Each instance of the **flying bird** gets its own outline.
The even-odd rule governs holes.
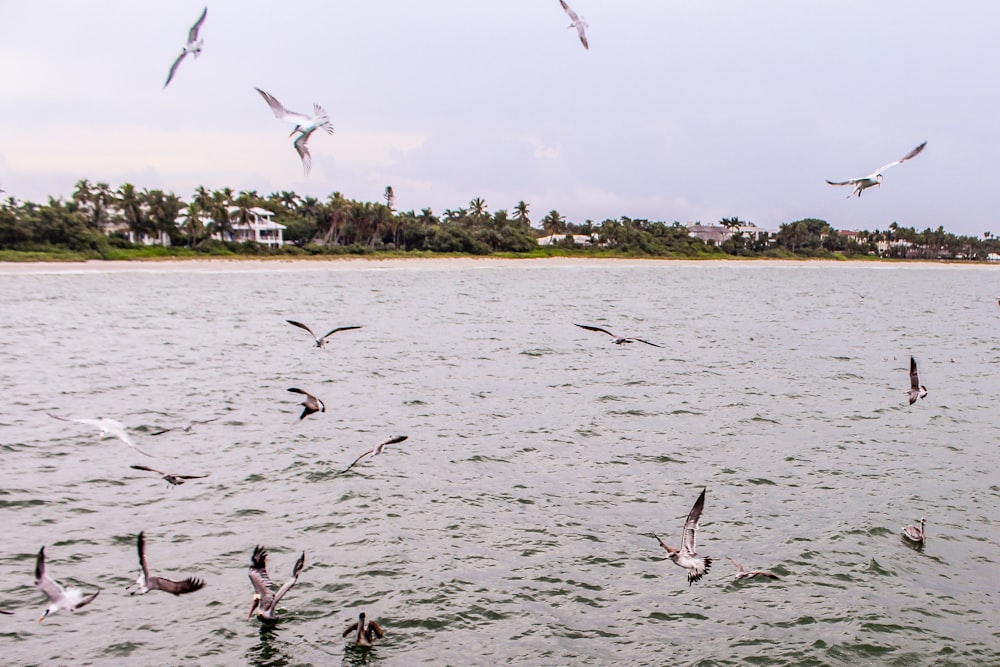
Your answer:
[[[586,330],[605,333],[612,337],[614,339],[612,342],[617,345],[621,345],[634,342],[640,342],[654,347],[663,348],[663,346],[639,338],[631,337],[620,337],[613,333],[603,328],[600,327],[578,324],[573,323],[577,326]]]
[[[163,87],[165,89],[173,78],[180,64],[189,53],[196,58],[200,55],[203,44],[203,40],[199,38],[199,31],[207,15],[207,7],[205,7],[199,18],[189,31],[187,42],[180,54],[171,66],[167,80]]]
[[[304,551],[296,561],[291,578],[285,582],[277,592],[271,591],[272,583],[266,570],[266,563],[267,551],[263,546],[257,545],[254,550],[249,571],[249,577],[255,591],[251,608],[247,617],[247,621],[256,613],[258,618],[265,621],[272,621],[276,620],[277,605],[297,581],[299,575],[304,565]]]
[[[849,198],[855,194],[860,197],[863,190],[875,186],[880,186],[883,179],[882,173],[889,168],[908,160],[919,154],[924,148],[927,142],[925,141],[911,151],[901,159],[888,163],[869,175],[844,181],[838,182],[827,180],[828,184],[836,186],[850,185],[855,186],[855,190],[847,197]]]
[[[905,526],[902,530],[902,536],[911,542],[922,544],[925,542],[925,518],[920,518],[920,526],[910,525]]]
[[[75,422],[95,427],[101,430],[101,437],[113,436],[121,440],[144,455],[152,457],[152,455],[138,447],[131,439],[122,423],[112,419],[103,418],[93,419],[70,419],[47,413],[51,417],[60,421]]]
[[[696,551],[696,534],[699,522],[704,506],[706,489],[703,489],[691,509],[684,524],[680,550],[666,545],[654,532],[653,536],[667,553],[670,560],[687,571],[689,585],[701,579],[703,575],[709,571],[712,561],[710,557],[698,557]]]
[[[152,433],[149,435],[158,436],[173,431],[180,430],[186,432],[191,432],[194,426],[213,422],[219,419],[219,417],[215,417],[207,420],[194,420],[185,426],[171,427],[162,429]]]
[[[331,330],[322,336],[318,338],[309,326],[299,322],[290,320],[286,320],[286,322],[307,331],[314,338],[314,347],[323,348],[327,342],[327,338],[338,332],[343,331],[362,328],[361,325],[355,325],[338,327]]]
[[[737,580],[749,578],[762,577],[777,579],[779,577],[770,571],[758,570],[746,570],[742,564],[734,559],[730,558],[730,560],[736,568],[736,578]]]
[[[204,478],[209,475],[178,475],[165,473],[159,470],[147,466],[135,464],[137,465],[130,465],[130,468],[143,471],[153,472],[160,475],[169,484],[174,486],[183,484],[186,480]]]
[[[64,588],[46,574],[45,551],[44,545],[37,554],[35,570],[35,586],[46,595],[50,603],[38,621],[40,623],[50,615],[64,609],[72,612],[92,602],[99,595],[100,590],[88,596],[84,596],[81,590],[73,587]]]
[[[137,535],[137,547],[140,571],[135,583],[126,588],[137,588],[129,594],[134,595],[141,595],[153,590],[160,590],[177,596],[196,591],[204,587],[204,581],[198,578],[190,577],[182,581],[175,581],[168,579],[149,575],[145,552],[144,530]]]
[[[382,639],[384,634],[382,629],[376,621],[370,620],[366,620],[366,613],[360,612],[358,621],[354,623],[345,629],[342,636],[346,637],[353,632],[356,633],[354,643],[358,646],[368,647],[373,645],[375,637]]]
[[[287,388],[287,391],[304,395],[307,397],[300,405],[305,406],[299,418],[301,420],[307,416],[316,412],[325,412],[325,405],[322,400],[313,395],[308,392],[298,388]]]
[[[358,456],[350,465],[339,473],[340,474],[346,473],[365,457],[370,455],[373,457],[381,454],[386,445],[396,444],[407,440],[408,436],[402,435],[404,436],[396,436],[382,442]]]
[[[312,133],[317,129],[322,129],[329,134],[333,134],[333,127],[325,110],[317,104],[313,104],[313,117],[308,115],[288,110],[275,97],[258,88],[254,89],[262,96],[278,119],[293,123],[294,127],[288,136],[300,133],[293,143],[295,149],[303,163],[304,170],[308,174],[311,167],[311,156],[307,146],[307,142]]]
[[[909,375],[910,381],[910,388],[908,392],[909,402],[910,406],[919,398],[925,398],[928,392],[927,388],[920,384],[917,369],[917,365],[915,360],[911,355],[910,362],[910,371]]]
[[[560,0],[560,4],[571,20],[571,25],[567,28],[576,28],[579,38],[585,49],[589,50],[589,44],[585,32],[585,28],[589,27],[587,23],[571,9],[565,0]]]

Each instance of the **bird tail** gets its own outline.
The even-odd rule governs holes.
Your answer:
[[[707,556],[696,559],[695,560],[696,565],[694,571],[689,571],[688,576],[689,586],[695,582],[699,581],[710,569],[713,559]]]

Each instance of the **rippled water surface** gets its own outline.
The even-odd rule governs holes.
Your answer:
[[[468,262],[215,265],[176,272],[144,264],[121,271],[0,272],[0,444],[3,460],[0,476],[0,610],[0,663],[15,665],[328,665],[332,664],[715,665],[1000,665],[1000,433],[998,429],[1000,281],[994,267],[869,264]],[[271,577],[281,583],[302,550],[307,563],[274,628],[246,620],[252,593],[246,570],[255,543],[268,546]],[[677,544],[684,518],[702,487],[708,489],[698,548],[716,560],[706,578],[690,587],[649,533]],[[101,593],[90,606],[36,623],[45,603],[32,584],[35,553],[44,544],[55,579]],[[136,578],[135,535],[145,530],[150,567],[163,576],[203,576],[205,589],[179,598],[158,592],[131,598],[124,588]],[[340,634],[362,609],[382,624],[387,636],[369,652],[347,647]],[[55,421],[46,412],[70,418],[110,417],[122,421],[150,459],[85,425]],[[313,324],[317,330],[360,323],[319,350],[285,318]],[[363,450],[396,433],[410,438],[343,475],[336,474]],[[778,573],[779,581],[734,581],[730,557]],[[613,345],[609,337],[574,327],[574,322],[598,325],[665,346]],[[930,394],[910,408],[905,401],[911,353]],[[324,399],[328,411],[301,420],[293,385]],[[927,517],[928,542],[921,551],[902,543],[900,527]],[[129,464],[209,477],[173,487]],[[156,429],[219,416],[218,421],[154,437]]]

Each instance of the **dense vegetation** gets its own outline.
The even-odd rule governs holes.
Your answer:
[[[686,225],[625,217],[573,224],[553,209],[533,228],[528,204],[520,200],[510,213],[505,209],[490,212],[485,201],[477,196],[465,207],[444,210],[438,217],[428,207],[419,212],[394,210],[392,188],[387,186],[383,203],[349,200],[336,191],[323,200],[284,191],[263,196],[254,191],[208,190],[200,186],[186,203],[174,194],[156,190],[138,190],[128,182],[114,191],[106,184],[80,180],[69,200],[50,198],[47,203],[20,202],[11,197],[0,203],[0,259],[121,258],[242,254],[261,255],[310,255],[383,252],[541,255],[574,253],[598,256],[719,257],[728,255],[752,257],[845,257],[870,255],[984,260],[989,253],[1000,253],[1000,242],[988,233],[982,238],[951,235],[942,229],[918,231],[893,224],[887,230],[844,235],[822,220],[806,219],[783,224],[775,235],[758,234],[737,218],[724,218],[718,224],[729,229],[732,235],[718,246],[690,236]],[[285,226],[286,247],[271,249],[254,243],[217,240],[230,238],[234,225],[248,220],[254,206],[274,212],[274,221]],[[543,249],[535,241],[539,235],[567,234],[567,238]],[[129,241],[166,235],[170,247],[147,246]],[[582,235],[593,240],[593,245],[575,245],[571,235]]]

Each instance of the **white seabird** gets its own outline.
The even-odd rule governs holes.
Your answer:
[[[73,419],[61,417],[50,413],[46,413],[51,417],[58,420],[70,422],[76,422],[95,427],[101,430],[101,437],[113,436],[121,440],[144,455],[152,457],[152,455],[138,447],[131,439],[122,423],[112,419],[103,418],[93,419]]]
[[[837,186],[850,185],[855,186],[855,190],[847,197],[849,198],[855,194],[860,197],[863,190],[875,186],[880,186],[883,179],[882,172],[894,166],[912,158],[919,154],[924,148],[927,142],[925,141],[911,151],[901,159],[888,163],[869,175],[844,181],[836,182],[828,180],[826,182],[831,185]]]
[[[576,28],[579,38],[585,49],[589,50],[589,44],[585,32],[585,28],[589,27],[587,23],[571,9],[565,0],[559,0],[562,7],[570,18],[572,23],[568,28]]]
[[[272,583],[266,570],[266,563],[267,551],[263,546],[257,545],[254,550],[249,571],[249,577],[255,591],[251,608],[247,617],[247,621],[256,613],[258,618],[265,621],[272,621],[276,620],[277,605],[297,581],[299,575],[304,565],[304,551],[296,561],[291,578],[286,581],[276,593],[271,590]]]
[[[152,436],[158,436],[172,431],[179,430],[186,432],[191,432],[194,426],[213,422],[219,419],[219,417],[215,417],[207,420],[193,420],[185,426],[171,427],[158,430],[149,434]]]
[[[586,330],[605,333],[614,339],[612,342],[617,345],[621,345],[634,342],[640,342],[654,347],[663,348],[663,346],[635,337],[620,337],[613,333],[601,327],[579,324],[573,323],[577,326]]]
[[[100,590],[88,596],[84,596],[81,590],[73,587],[64,588],[46,574],[45,547],[43,546],[37,555],[35,570],[35,586],[46,595],[50,604],[37,622],[41,622],[50,615],[64,609],[72,612],[92,602],[99,595]]]
[[[703,489],[691,509],[683,527],[681,547],[677,549],[666,545],[654,532],[653,536],[667,553],[670,560],[687,571],[689,585],[701,579],[703,575],[709,571],[712,561],[710,557],[698,557],[696,551],[696,534],[699,522],[704,506],[706,489]]]
[[[199,38],[199,31],[207,15],[207,7],[205,7],[199,18],[190,29],[188,36],[187,43],[180,54],[171,66],[167,80],[163,87],[164,89],[170,83],[183,59],[190,53],[196,58],[200,55],[203,44],[203,40]]]
[[[322,129],[329,134],[333,134],[334,130],[331,122],[325,110],[317,104],[313,105],[313,117],[308,115],[288,110],[275,97],[258,88],[254,88],[267,103],[276,117],[281,120],[293,123],[294,127],[288,136],[300,133],[293,143],[295,149],[303,163],[304,170],[308,174],[311,167],[311,155],[306,144],[312,133],[317,129]]]
[[[915,359],[911,355],[910,360],[910,371],[909,375],[910,381],[910,387],[908,394],[909,405],[912,405],[919,398],[925,398],[928,393],[927,388],[920,384],[917,369],[917,365]]]
[[[299,418],[301,420],[307,416],[316,412],[325,412],[325,405],[322,400],[308,392],[299,388],[293,387],[286,390],[290,392],[306,395],[306,399],[301,404],[304,408]]]
[[[361,325],[357,325],[343,326],[332,329],[321,337],[317,337],[310,327],[300,322],[290,320],[286,320],[286,322],[295,326],[303,329],[309,333],[314,339],[314,347],[324,348],[327,342],[327,338],[338,332],[343,331],[362,328]]]
[[[342,636],[346,637],[353,632],[355,634],[354,643],[358,646],[368,647],[372,646],[376,637],[380,639],[384,637],[384,633],[378,622],[371,620],[366,620],[366,613],[360,612],[358,621],[352,624],[344,630]]]
[[[205,586],[204,581],[199,578],[190,577],[182,581],[176,581],[156,576],[150,576],[145,555],[145,540],[143,531],[137,536],[137,547],[140,571],[135,583],[126,588],[137,588],[129,594],[144,594],[151,590],[160,590],[177,596],[199,590]]]
[[[738,580],[747,578],[764,577],[776,579],[779,577],[770,571],[758,570],[746,570],[742,564],[734,559],[730,558],[730,560],[736,568],[736,579]]]
[[[185,480],[204,478],[208,475],[178,475],[165,473],[159,470],[143,465],[133,464],[135,465],[130,465],[130,468],[143,471],[153,472],[158,474],[169,484],[173,486],[184,484]]]
[[[912,525],[908,525],[902,528],[902,533],[903,537],[912,542],[922,544],[925,542],[925,518],[921,518],[919,527]]]
[[[373,457],[381,454],[386,445],[396,444],[407,440],[408,436],[402,435],[404,436],[395,436],[380,443],[374,447],[366,451],[359,456],[346,468],[342,470],[340,474],[346,473],[365,457],[369,455]]]

